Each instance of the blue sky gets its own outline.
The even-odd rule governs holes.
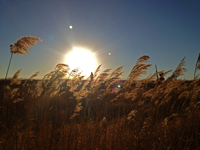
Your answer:
[[[189,71],[179,78],[186,79],[192,79],[195,65],[200,49],[200,1],[198,0],[144,0],[129,0],[125,1],[113,0],[44,0],[38,1],[34,0],[30,1],[24,0],[0,0],[0,45],[0,78],[4,78],[6,73],[10,57],[10,51],[9,47],[11,43],[15,43],[18,38],[25,36],[35,36],[41,38],[44,42],[38,42],[31,50],[30,54],[22,56],[18,55],[14,55],[12,61],[9,72],[8,77],[12,77],[17,70],[22,69],[20,76],[22,78],[28,78],[37,71],[40,71],[39,78],[53,70],[58,63],[64,63],[65,55],[75,46],[86,47],[95,53],[99,64],[102,64],[102,70],[110,68],[115,69],[120,66],[124,66],[123,70],[124,74],[123,78],[126,78],[139,57],[143,55],[151,56],[149,61],[153,66],[148,70],[148,74],[155,72],[155,64],[159,70],[175,70],[182,58],[186,55],[186,69]],[[70,25],[74,26],[72,30],[68,29]]]

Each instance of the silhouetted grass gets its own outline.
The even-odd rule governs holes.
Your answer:
[[[11,80],[7,80],[4,87],[2,83],[5,81],[0,81],[0,100],[0,149],[74,149],[78,149],[82,150],[87,149],[113,149],[117,150],[134,149],[200,149],[200,79],[196,78],[190,81],[180,80],[176,78],[183,72],[182,67],[184,63],[184,58],[171,76],[164,81],[160,82],[155,89],[157,82],[154,78],[156,74],[146,79],[139,80],[139,77],[147,70],[150,65],[143,64],[150,58],[145,56],[140,59],[132,70],[128,79],[124,81],[119,78],[121,71],[120,67],[113,71],[115,73],[109,73],[110,70],[106,70],[98,76],[95,74],[94,80],[90,82],[89,78],[83,81],[78,71],[71,75],[71,78],[67,79],[62,78],[67,74],[67,65],[58,64],[55,70],[48,74],[41,80],[23,80],[19,82],[17,78],[11,86]],[[122,86],[118,87],[119,83]],[[96,70],[99,71],[100,67]]]

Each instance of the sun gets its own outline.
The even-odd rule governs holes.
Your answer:
[[[85,48],[77,47],[76,47],[71,50],[73,51],[71,51],[66,55],[65,59],[65,63],[69,65],[70,69],[72,70],[76,68],[80,68],[80,71],[82,71],[82,74],[80,75],[85,75],[86,77],[90,76],[91,72],[94,72],[97,67],[97,60],[95,54],[93,53],[89,50]]]

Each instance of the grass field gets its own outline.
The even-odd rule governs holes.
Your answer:
[[[40,80],[34,80],[35,74],[29,79],[25,80],[17,79],[20,74],[20,70],[9,80],[0,80],[0,149],[18,149],[22,150],[43,149],[91,150],[138,150],[142,149],[149,150],[167,149],[168,150],[183,149],[187,150],[200,149],[200,79],[195,75],[198,68],[195,69],[194,80],[187,81],[176,79],[187,70],[183,68],[185,62],[183,58],[174,71],[163,71],[150,75],[145,79],[140,78],[152,64],[148,64],[149,56],[141,56],[138,61],[131,71],[128,80],[123,80],[119,77],[122,73],[122,67],[119,67],[112,72],[108,69],[100,73],[100,65],[94,73],[94,78],[92,82],[89,77],[84,80],[79,71],[75,69],[69,74],[69,66],[62,64],[58,64],[54,70],[46,75]],[[162,73],[162,77],[171,73],[171,76],[162,81],[157,80],[157,75]]]

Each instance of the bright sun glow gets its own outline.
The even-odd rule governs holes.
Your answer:
[[[94,72],[97,66],[97,63],[95,55],[88,50],[84,48],[76,48],[78,47],[74,48],[73,49],[70,53],[67,54],[65,59],[65,63],[68,64],[71,70],[76,68],[80,68],[80,71],[82,71],[82,74],[80,75],[85,75],[86,77],[90,76],[91,72]]]

